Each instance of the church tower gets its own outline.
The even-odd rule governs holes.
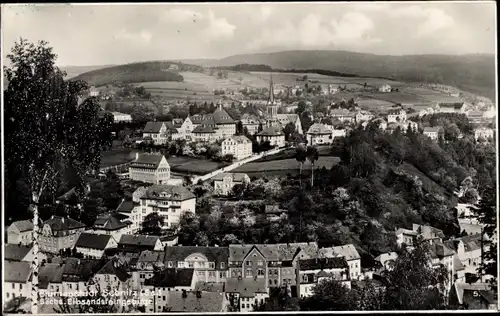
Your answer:
[[[276,119],[278,112],[278,108],[279,106],[277,102],[274,97],[274,86],[272,77],[272,73],[271,72],[270,82],[269,95],[267,105],[267,114],[270,120],[271,119]]]

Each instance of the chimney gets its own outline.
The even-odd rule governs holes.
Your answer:
[[[139,154],[137,151],[135,155],[135,160],[138,160],[139,156]]]

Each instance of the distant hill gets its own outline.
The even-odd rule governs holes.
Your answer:
[[[345,73],[353,73],[358,75],[391,78],[399,81],[412,82],[440,83],[455,86],[463,90],[478,94],[495,99],[495,55],[484,54],[468,55],[415,55],[399,56],[379,55],[341,51],[315,50],[313,51],[287,51],[272,53],[250,54],[230,56],[219,60],[199,60],[197,64],[210,67],[219,66],[227,67],[244,64],[267,65],[273,68],[286,69],[322,69]]]
[[[154,61],[150,62],[144,62],[127,64],[89,71],[81,74],[73,78],[75,80],[86,80],[90,85],[99,86],[116,83],[150,82],[157,81],[170,81],[183,82],[183,77],[175,70],[171,70],[170,67],[173,63],[168,61]],[[202,67],[182,64],[180,65],[178,70],[189,70],[193,71],[202,69]]]
[[[70,79],[84,73],[91,71],[100,69],[115,66],[113,65],[98,65],[96,66],[68,66],[60,67],[61,70],[66,71],[67,75],[66,79]]]

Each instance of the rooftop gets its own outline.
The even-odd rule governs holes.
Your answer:
[[[212,292],[186,292],[186,297],[183,297],[183,292],[171,291],[170,290],[167,301],[167,304],[170,308],[171,312],[201,313],[219,313],[223,311],[224,305],[224,293]]]
[[[17,221],[12,223],[10,226],[10,227],[14,228],[14,227],[20,232],[24,232],[28,231],[33,230],[33,224],[32,220],[20,220],[22,221]]]
[[[32,247],[30,246],[21,245],[13,244],[5,244],[4,249],[5,253],[4,256],[5,260],[18,261],[22,261],[28,254],[31,251]]]
[[[44,222],[44,225],[49,225],[52,231],[51,232],[72,230],[86,227],[85,224],[79,222],[75,220],[68,217],[52,216],[50,219]]]
[[[64,269],[64,265],[56,263],[46,263],[40,267],[39,272],[39,289],[47,289],[50,282],[51,283],[62,283]]]
[[[335,257],[333,258],[319,258],[305,259],[299,260],[300,270],[310,270],[337,269],[341,269],[349,267],[345,258],[343,257]]]
[[[214,181],[223,181],[223,179],[227,177],[231,177],[233,182],[244,182],[247,175],[248,174],[242,173],[222,173],[215,175],[213,178]]]
[[[307,134],[332,134],[332,130],[325,125],[326,124],[317,123],[313,123],[315,124],[311,125],[307,132]]]
[[[122,235],[119,242],[119,245],[140,246],[150,247],[154,248],[159,238],[158,236],[138,235]]]
[[[77,247],[92,249],[104,250],[112,237],[111,235],[93,234],[83,232],[85,233],[81,233],[75,245]]]
[[[194,274],[194,269],[183,269],[171,268],[167,268],[155,273],[153,277],[145,280],[145,285],[153,285],[157,287],[169,288],[178,287],[178,286],[183,287],[191,286]]]
[[[162,122],[147,122],[145,127],[144,128],[143,133],[160,133],[161,128],[162,128],[164,123]]]
[[[18,262],[8,261],[3,261],[4,275],[4,282],[21,283],[27,283],[31,274],[31,263],[22,261]]]
[[[226,247],[216,247],[182,246],[166,246],[163,261],[166,265],[169,261],[174,262],[183,261],[189,256],[196,254],[205,257],[208,262],[214,262],[217,268],[219,268],[222,261],[227,264],[229,256],[229,249]]]
[[[349,244],[345,245],[333,247],[319,249],[319,255],[325,257],[329,258],[338,257],[345,257],[347,261],[360,259],[360,256],[353,244]]]
[[[310,257],[316,256],[318,249],[318,244],[314,242],[304,243],[292,243],[284,244],[286,243],[276,244],[247,244],[243,245],[233,244],[229,245],[229,261],[243,261],[246,256],[255,248],[262,254],[267,261],[292,261],[299,253],[302,250]]]
[[[280,136],[284,135],[282,131],[274,127],[270,126],[265,128],[262,131],[257,134],[257,135],[262,136]]]
[[[240,297],[254,297],[258,293],[267,293],[267,285],[265,279],[260,279],[246,278],[242,279],[232,278],[228,278],[225,283],[225,293],[239,293]]]
[[[164,200],[175,201],[183,201],[197,198],[195,196],[195,195],[186,188],[182,186],[166,185],[153,185],[148,187],[145,193],[141,198],[142,199]]]
[[[137,159],[136,159],[130,163],[130,167],[135,168],[153,169],[157,169],[159,166],[164,156],[160,154],[138,154],[138,155]]]

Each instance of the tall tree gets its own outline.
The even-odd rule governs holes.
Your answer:
[[[306,149],[302,146],[298,145],[296,149],[295,158],[299,163],[300,165],[300,182],[302,179],[302,171],[303,165],[307,158],[307,154]]]
[[[146,234],[154,234],[158,235],[161,233],[162,227],[164,224],[164,217],[155,212],[148,214],[144,219],[142,226],[142,232]]]
[[[67,166],[72,166],[79,180],[77,191],[81,195],[85,190],[84,176],[99,168],[101,150],[110,145],[110,132],[112,120],[108,116],[103,119],[99,118],[98,113],[100,106],[96,98],[81,99],[80,93],[89,87],[85,82],[66,82],[64,78],[65,74],[55,66],[56,56],[46,42],[42,41],[36,45],[22,39],[14,45],[11,53],[7,57],[12,64],[4,70],[9,84],[4,94],[5,134],[5,151],[6,169],[14,171],[23,176],[28,184],[30,195],[30,208],[33,214],[33,234],[32,289],[31,293],[33,314],[38,313],[38,272],[39,268],[38,247],[39,220],[38,207],[41,198],[45,192],[55,190],[57,176]]]
[[[315,186],[314,185],[314,167],[315,163],[319,158],[319,153],[316,147],[310,146],[308,147],[307,148],[306,155],[308,160],[311,162],[311,170],[312,174],[311,175],[311,187]]]

